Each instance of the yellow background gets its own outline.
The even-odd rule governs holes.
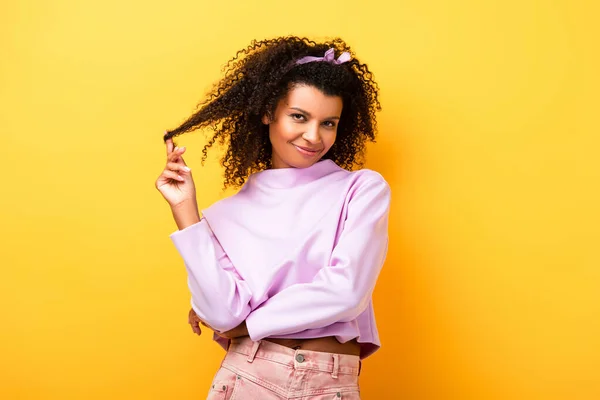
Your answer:
[[[363,397],[367,399],[600,400],[600,334],[599,177],[599,5],[591,0],[422,1],[245,1],[33,1],[3,2],[0,8],[1,255],[0,296],[0,399],[201,399],[224,352],[206,336],[195,337],[186,323],[189,301],[184,266],[168,236],[176,228],[167,205],[153,185],[164,164],[163,130],[174,127],[192,112],[227,60],[252,40],[287,34],[345,38],[374,72],[382,90],[379,145],[370,147],[367,166],[381,172],[392,185],[391,249],[374,297],[383,348],[364,362]],[[201,208],[223,196],[216,154],[201,168],[202,132],[181,136],[198,188]]]

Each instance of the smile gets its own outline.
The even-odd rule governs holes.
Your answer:
[[[313,150],[302,147],[295,145],[293,146],[302,154],[306,156],[314,156],[318,154],[322,150]]]

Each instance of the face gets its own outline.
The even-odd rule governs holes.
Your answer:
[[[269,134],[272,147],[272,168],[305,168],[311,166],[322,158],[335,142],[338,125],[342,110],[342,99],[338,96],[328,96],[314,87],[305,85],[299,85],[291,88],[286,97],[279,101],[274,114],[273,119],[269,120],[267,116],[263,117],[263,123],[269,124]]]

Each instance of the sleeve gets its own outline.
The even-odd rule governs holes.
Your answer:
[[[219,332],[230,330],[243,322],[251,310],[249,304],[252,294],[247,284],[239,275],[203,217],[200,222],[173,233],[170,237],[184,261],[188,275],[188,285],[191,292],[191,305],[200,318]]]
[[[345,322],[352,321],[362,313],[368,305],[387,252],[390,191],[388,184],[381,178],[369,181],[359,187],[353,194],[348,203],[346,218],[342,232],[330,258],[330,262],[318,272],[312,282],[292,285],[273,296],[249,314],[245,321],[252,341],[275,335],[282,335],[299,332],[308,329],[316,329],[328,326],[336,322]]]

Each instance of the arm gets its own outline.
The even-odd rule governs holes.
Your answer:
[[[259,340],[268,336],[294,333],[308,329],[322,328],[336,322],[345,322],[352,321],[366,309],[386,255],[388,242],[388,221],[390,197],[390,188],[382,178],[378,177],[360,186],[349,200],[347,216],[342,234],[332,253],[329,264],[321,269],[312,282],[292,285],[273,296],[250,314],[246,319],[247,330],[252,340]]]
[[[236,327],[245,320],[250,311],[249,301],[252,295],[247,285],[237,272],[215,237],[207,223],[204,219],[200,219],[197,212],[190,206],[183,206],[173,209],[174,218],[180,230],[169,235],[183,259],[188,273],[188,285],[192,295],[192,307],[200,319],[218,331],[228,331]]]

